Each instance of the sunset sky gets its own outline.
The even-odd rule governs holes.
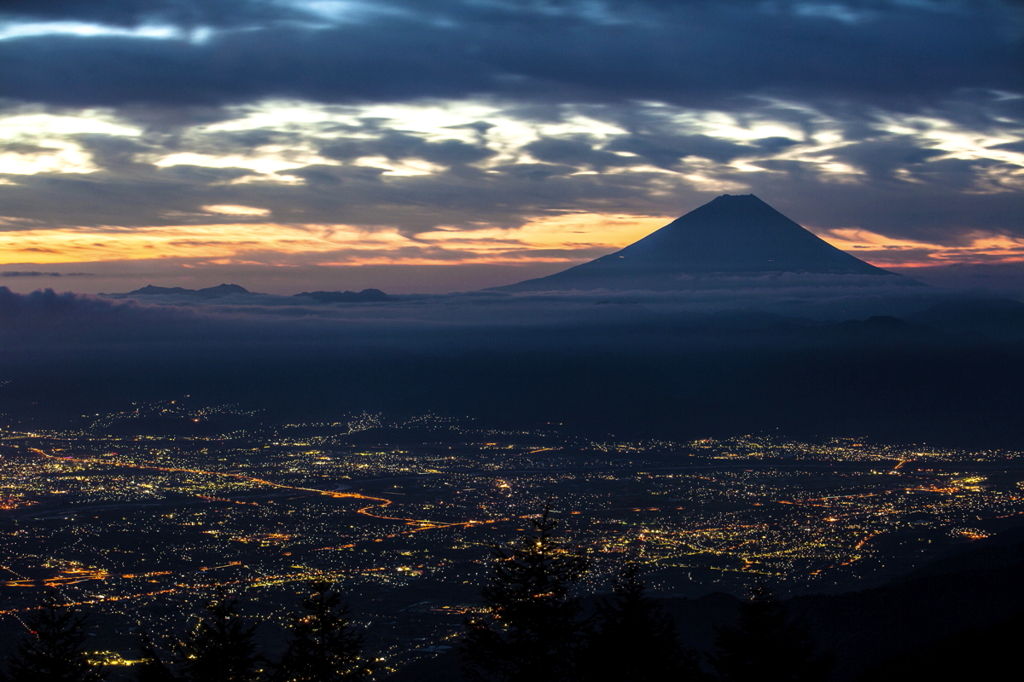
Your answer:
[[[148,284],[196,288],[230,282],[272,293],[376,287],[392,293],[466,291],[548,274],[624,246],[720,194],[754,194],[828,241],[877,265],[919,271],[989,273],[1020,281],[1024,256],[1024,3],[1008,0],[875,0],[860,2],[713,0],[663,1],[361,0],[6,0],[0,13],[0,284],[15,290],[127,291]]]

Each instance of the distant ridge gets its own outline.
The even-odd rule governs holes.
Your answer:
[[[296,297],[304,297],[312,299],[322,303],[345,302],[376,302],[388,300],[390,297],[385,293],[378,289],[365,289],[359,292],[347,291],[340,292],[338,291],[324,291],[304,292],[293,295]]]
[[[164,287],[148,285],[127,293],[102,294],[100,295],[119,299],[143,296],[166,296],[189,299],[213,299],[231,296],[258,297],[267,298],[267,294],[252,292],[239,285],[233,284],[220,284],[220,285],[196,290],[180,287]],[[378,289],[365,289],[359,292],[347,291],[322,291],[304,292],[288,297],[294,299],[306,299],[320,303],[350,303],[386,301],[392,299],[389,295]]]
[[[130,292],[126,295],[187,295],[202,298],[217,298],[235,294],[253,294],[242,286],[233,284],[221,284],[216,286],[195,290],[178,287],[161,287],[149,285]]]
[[[919,284],[912,280],[871,265],[829,244],[782,214],[754,195],[731,195],[725,194],[703,205],[644,238],[614,253],[549,276],[491,289],[506,292],[589,290],[679,290],[738,285],[737,278],[744,281],[743,286],[751,286],[750,278],[762,278],[761,286],[777,286],[794,278],[783,275],[868,276],[870,283]]]

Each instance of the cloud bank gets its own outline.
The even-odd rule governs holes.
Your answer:
[[[586,2],[475,0],[437,2],[269,1],[6,3],[0,13],[0,93],[0,245],[10,272],[91,271],[90,291],[111,290],[112,280],[208,286],[248,267],[254,288],[300,291],[302,273],[344,269],[347,288],[424,291],[495,286],[551,272],[614,250],[721,193],[753,193],[832,242],[882,266],[1021,261],[1024,251],[1024,5],[1009,0],[988,2],[879,0],[835,3],[776,0]],[[464,270],[416,285],[414,274],[430,267]],[[353,268],[375,268],[372,280],[354,284]],[[275,269],[298,273],[279,281]]]

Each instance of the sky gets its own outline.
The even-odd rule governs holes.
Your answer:
[[[126,291],[149,284],[195,288],[230,282],[268,293],[376,288],[392,293],[469,291],[549,274],[620,248],[721,194],[754,194],[833,244],[877,265],[937,281],[1024,288],[1024,3],[1014,0],[867,0],[860,2],[728,0],[515,1],[509,0],[95,0],[4,0],[0,16],[0,284],[21,293],[45,287],[88,293]]]

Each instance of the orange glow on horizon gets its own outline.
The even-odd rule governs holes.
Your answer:
[[[131,228],[71,228],[15,230],[0,233],[0,265],[31,264],[45,265],[175,259],[188,260],[194,267],[227,265],[344,267],[349,266],[395,266],[573,264],[632,243],[672,221],[671,217],[589,213],[569,213],[532,218],[516,229],[486,225],[471,229],[440,227],[416,234],[405,234],[392,227],[363,229],[347,225],[290,225],[267,222],[247,222]],[[1003,235],[975,233],[965,245],[949,246],[891,238],[858,227],[817,230],[818,235],[834,246],[881,267],[923,267],[961,263],[1000,263],[1024,261],[1024,240]],[[258,210],[242,206],[210,206],[222,215],[241,215]]]
[[[389,226],[374,230],[342,225],[287,225],[264,222],[125,228],[67,228],[21,230],[0,233],[0,264],[32,263],[37,264],[84,263],[181,258],[217,265],[242,264],[288,265],[298,258],[305,265],[347,266],[362,265],[439,265],[553,263],[578,261],[573,253],[581,249],[616,249],[635,241],[672,220],[666,217],[569,213],[532,219],[517,229],[485,226],[474,229],[441,228],[409,236]],[[218,206],[222,214],[242,214],[246,207]]]
[[[977,233],[970,235],[968,244],[959,246],[946,246],[924,242],[891,238],[861,228],[838,228],[818,231],[817,235],[835,247],[880,267],[925,267],[958,263],[1004,263],[1024,261],[1024,239],[1017,239],[1004,235]]]

